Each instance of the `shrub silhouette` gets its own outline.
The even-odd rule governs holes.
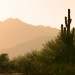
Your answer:
[[[4,54],[0,54],[0,73],[3,72],[1,73],[5,72],[8,72],[8,68],[9,60],[8,54],[2,53]]]
[[[70,29],[71,20],[70,17],[70,9],[68,9],[68,19],[68,21],[66,16],[65,18],[65,26],[67,27],[63,27],[63,23],[61,26],[61,32],[58,37],[54,40],[47,42],[44,46],[43,51],[42,51],[44,55],[42,56],[45,56],[46,58],[46,56],[51,58],[52,60],[51,59],[52,65],[53,65],[51,69],[53,69],[51,71],[57,75],[75,75],[74,68],[75,68],[74,64],[75,66],[75,43],[74,45],[75,41],[74,38],[75,40],[75,30],[73,27],[71,31]],[[49,62],[48,60],[47,64]],[[53,73],[52,75],[54,75]]]

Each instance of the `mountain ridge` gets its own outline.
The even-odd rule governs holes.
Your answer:
[[[16,45],[21,44],[21,46],[23,42],[25,45],[26,46],[26,44],[27,44],[28,44],[27,46],[29,46],[36,45],[34,44],[33,43],[30,45],[29,44],[29,43],[27,43],[26,42],[30,41],[31,44],[31,41],[32,39],[34,42],[35,43],[35,41],[36,41],[36,43],[37,45],[37,42],[39,46],[40,48],[41,46],[41,44],[40,43],[43,42],[41,43],[45,42],[45,39],[49,40],[48,37],[51,39],[53,39],[56,35],[57,37],[57,35],[59,32],[59,30],[55,28],[53,28],[46,26],[46,27],[41,25],[37,26],[31,25],[23,22],[19,19],[14,19],[10,18],[2,22],[0,22],[0,51],[3,51],[1,50],[6,49],[9,54],[8,50],[9,52],[9,48],[11,50],[10,48],[14,48]],[[40,37],[42,39],[40,40]],[[43,41],[41,41],[42,40],[43,38]],[[36,38],[39,38],[39,39],[38,39]],[[37,40],[34,40],[36,39],[37,39]],[[38,41],[40,42],[38,43]],[[18,49],[17,47],[16,49]],[[45,38],[46,37],[48,38]]]

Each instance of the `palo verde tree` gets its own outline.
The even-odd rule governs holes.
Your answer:
[[[65,28],[63,24],[61,24],[61,32],[59,36],[54,40],[50,41],[45,44],[43,50],[43,54],[42,52],[43,56],[47,57],[46,56],[49,58],[50,56],[51,61],[50,59],[50,64],[52,62],[51,66],[47,66],[50,67],[52,73],[55,73],[53,74],[52,75],[56,74],[57,75],[71,75],[73,73],[73,75],[75,75],[75,74],[74,70],[72,73],[72,70],[71,69],[75,67],[73,67],[75,63],[75,44],[74,46],[75,39],[74,41],[75,37],[75,28],[73,27],[71,31],[71,25],[70,27],[72,20],[70,16],[70,9],[68,9],[68,17],[65,17]],[[44,62],[48,64],[49,60],[48,62]],[[45,58],[44,60],[46,60]]]

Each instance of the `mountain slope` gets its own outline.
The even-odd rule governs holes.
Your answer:
[[[59,30],[53,28],[41,26],[35,26],[27,24],[18,19],[14,19],[10,18],[2,22],[0,22],[0,49],[9,48],[10,48],[18,44],[23,43],[28,41],[33,40],[39,37],[49,36],[48,37],[50,36],[51,38],[53,36],[54,37],[58,34]]]
[[[43,46],[43,44],[44,44],[52,39],[49,39],[52,37],[39,37],[41,38],[37,38],[33,40],[20,44],[17,45],[11,48],[7,49],[1,50],[2,53],[8,53],[10,58],[16,57],[20,55],[23,55],[27,53],[32,51],[33,50],[41,50]]]
[[[40,50],[42,48],[42,44],[43,44],[49,40],[53,39],[54,38],[56,37],[59,32],[59,30],[54,28],[49,27],[45,27],[41,25],[37,26],[35,26],[25,23],[18,19],[14,19],[10,18],[2,22],[0,22],[0,53],[8,53],[10,57],[11,58],[19,55],[23,55],[23,54],[28,52],[32,50],[37,50],[35,49]]]

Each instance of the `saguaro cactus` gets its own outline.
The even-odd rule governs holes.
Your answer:
[[[65,18],[65,23],[67,30],[67,36],[71,35],[70,34],[70,26],[72,19],[70,17],[70,9],[68,9],[68,21],[66,16]]]
[[[71,33],[70,26],[72,19],[70,17],[70,9],[68,9],[68,19],[65,15],[65,26],[64,28],[62,23],[61,26],[61,34],[63,41],[67,44],[72,44],[74,38],[74,34],[75,30],[74,32],[75,28],[72,29],[72,31]]]

